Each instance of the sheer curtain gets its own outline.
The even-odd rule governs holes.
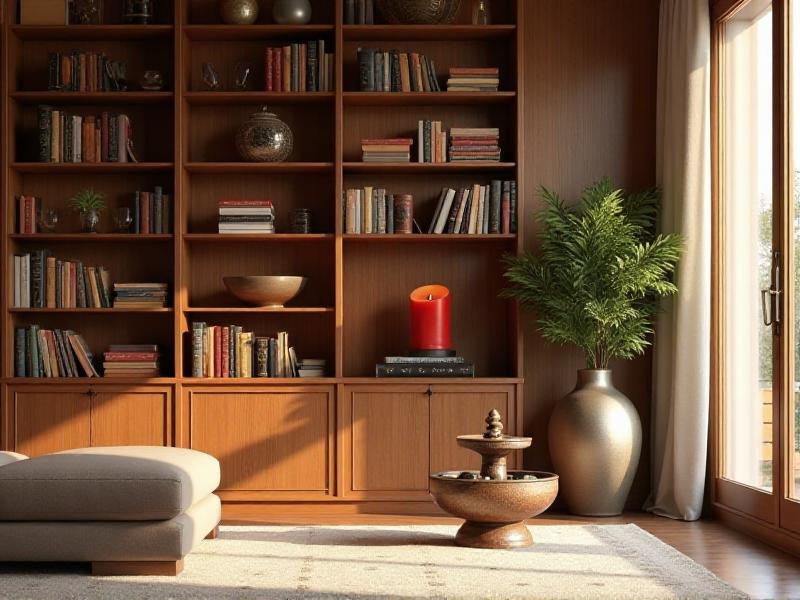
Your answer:
[[[676,276],[679,294],[666,303],[657,323],[654,362],[652,493],[644,508],[657,514],[679,519],[694,520],[701,514],[706,467],[710,368],[711,219],[710,164],[710,25],[708,0],[662,0],[660,10],[658,71],[657,142],[657,182],[663,191],[662,227],[664,232],[680,232],[686,239],[685,251]]]

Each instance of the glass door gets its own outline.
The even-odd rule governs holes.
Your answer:
[[[718,474],[716,494],[718,502],[772,523],[775,518],[775,413],[780,401],[780,339],[784,320],[781,314],[781,261],[779,205],[774,187],[773,70],[773,8],[771,0],[748,0],[719,24],[717,31],[718,88],[718,234],[719,382]]]

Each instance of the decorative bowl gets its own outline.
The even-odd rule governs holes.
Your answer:
[[[392,24],[449,24],[455,22],[461,7],[461,0],[376,0],[377,7],[385,19]]]
[[[272,307],[281,308],[300,293],[306,284],[307,278],[298,276],[232,276],[223,278],[223,282],[230,293],[245,303],[262,307]]]

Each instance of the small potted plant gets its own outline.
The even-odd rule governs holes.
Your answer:
[[[100,216],[105,207],[104,196],[91,188],[80,191],[70,198],[69,205],[71,209],[79,213],[81,222],[81,231],[84,233],[95,233],[100,220]]]
[[[572,513],[594,516],[609,516],[621,513],[639,461],[641,446],[641,422],[633,403],[612,385],[611,359],[631,359],[643,353],[651,340],[659,299],[678,292],[671,279],[682,251],[683,241],[679,234],[659,235],[657,229],[660,196],[657,189],[628,196],[605,179],[585,189],[577,207],[569,207],[551,191],[541,191],[545,206],[540,216],[540,253],[506,258],[506,277],[512,285],[503,295],[514,298],[535,311],[541,335],[549,342],[582,348],[587,367],[579,371],[576,389],[558,402],[549,422],[549,449],[564,498]]]

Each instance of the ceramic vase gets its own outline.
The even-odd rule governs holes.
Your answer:
[[[242,158],[247,161],[256,162],[282,162],[290,155],[293,148],[293,135],[291,129],[264,105],[260,111],[253,113],[242,126],[236,136],[236,148]]]
[[[642,434],[640,418],[632,402],[613,386],[611,370],[579,370],[575,389],[558,402],[549,422],[549,447],[554,469],[559,474],[561,492],[570,512],[578,515],[595,516],[621,515],[640,459]]]
[[[309,0],[276,0],[273,6],[272,12],[274,21],[279,24],[306,24],[310,22],[312,14],[312,7]]]
[[[257,20],[259,11],[258,0],[221,0],[219,7],[222,21],[227,24],[246,25],[252,24]]]
[[[96,210],[81,210],[79,214],[80,215],[81,231],[83,233],[96,233],[100,218],[100,213]]]

